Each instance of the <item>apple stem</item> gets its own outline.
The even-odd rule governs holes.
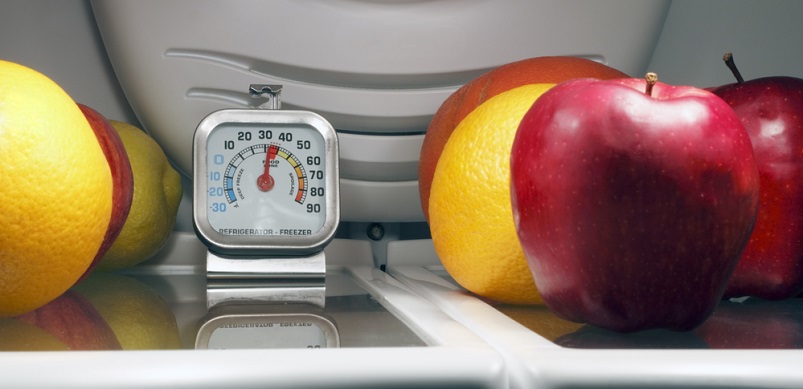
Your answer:
[[[658,80],[658,76],[656,73],[650,72],[645,75],[645,79],[647,83],[645,92],[648,96],[652,96],[652,93],[653,87]]]
[[[728,68],[729,68],[736,79],[738,83],[743,83],[744,80],[738,69],[735,64],[732,53],[728,52],[723,55],[723,60]]]

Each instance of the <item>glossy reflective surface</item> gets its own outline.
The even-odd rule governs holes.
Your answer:
[[[748,298],[743,301],[735,300],[722,301],[712,315],[701,325],[692,331],[680,332],[665,330],[651,330],[625,334],[610,331],[589,325],[582,325],[566,321],[557,317],[541,307],[515,307],[505,306],[497,307],[500,311],[560,346],[572,348],[624,349],[803,349],[803,298],[795,298],[782,301],[766,301],[754,298]]]
[[[18,317],[0,319],[0,351],[125,350],[195,349],[199,328],[212,318],[231,313],[232,309],[206,308],[206,278],[199,274],[124,274],[95,272],[85,281],[49,304],[30,313]],[[295,319],[276,324],[275,331],[255,334],[263,338],[244,343],[228,343],[229,348],[292,348],[298,344],[285,341],[311,322],[327,330],[327,335],[337,335],[337,347],[393,347],[424,346],[424,342],[412,331],[346,274],[338,272],[327,273],[325,304],[323,308],[289,304],[245,305],[234,307],[234,311],[264,318],[285,315]],[[317,321],[294,320],[309,312],[326,319]],[[229,325],[228,331],[245,327]]]
[[[53,302],[33,312],[14,318],[0,319],[0,351],[129,350],[194,349],[202,326],[222,317],[228,320],[223,326],[226,332],[246,341],[230,343],[225,347],[213,344],[208,348],[242,348],[393,347],[425,347],[421,338],[364,289],[347,272],[331,271],[326,276],[325,306],[321,308],[306,304],[244,304],[206,309],[206,277],[197,273],[158,274],[144,273],[122,274],[97,272]],[[749,297],[748,299],[721,301],[712,317],[691,332],[653,330],[624,334],[563,320],[542,306],[494,305],[495,309],[555,344],[564,348],[595,349],[803,349],[803,297],[771,302]],[[248,332],[269,325],[275,325],[271,330]]]

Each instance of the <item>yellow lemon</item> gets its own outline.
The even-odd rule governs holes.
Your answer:
[[[109,166],[92,128],[79,107],[65,91],[49,78],[34,70],[15,63],[0,61],[0,317],[18,315],[35,309],[51,301],[71,287],[88,268],[103,241],[111,216],[113,183]]]
[[[115,270],[136,265],[152,257],[161,249],[174,227],[178,208],[182,196],[181,175],[172,167],[158,143],[138,127],[110,119],[112,125],[120,136],[126,150],[134,177],[133,199],[130,211],[120,234],[97,265],[97,269],[102,271]]]
[[[167,303],[152,289],[137,279],[114,273],[94,272],[85,280],[72,289],[88,299],[112,330],[116,336],[123,350],[178,349],[181,345],[180,335],[175,317]]]
[[[538,97],[555,84],[531,84],[512,89],[497,95],[478,106],[460,122],[448,140],[435,168],[429,202],[429,222],[433,241],[437,253],[447,271],[461,286],[478,295],[499,302],[515,304],[533,304],[542,302],[515,230],[510,194],[510,152],[520,120]]]

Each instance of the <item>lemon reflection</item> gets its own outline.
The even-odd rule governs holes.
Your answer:
[[[145,284],[131,277],[113,273],[95,272],[83,282],[72,289],[86,297],[112,329],[118,340],[123,350],[178,349],[181,345],[180,335],[175,317],[170,308],[162,298]]]

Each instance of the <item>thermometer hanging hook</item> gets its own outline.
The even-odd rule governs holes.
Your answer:
[[[276,110],[281,109],[281,103],[280,96],[282,89],[282,85],[268,84],[251,84],[249,87],[249,93],[252,98],[266,98],[264,103],[260,104],[257,108],[264,109],[272,109]]]

